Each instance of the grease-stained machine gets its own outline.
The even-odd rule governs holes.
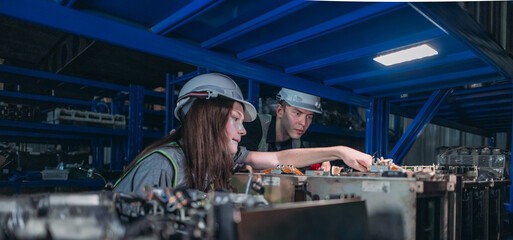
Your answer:
[[[438,156],[440,164],[428,166],[396,166],[390,161],[375,161],[367,173],[362,173],[334,167],[330,173],[319,171],[307,171],[305,175],[296,175],[287,167],[279,166],[271,172],[259,176],[260,181],[265,189],[264,198],[273,203],[316,200],[323,199],[348,199],[356,196],[365,199],[370,239],[500,239],[506,229],[504,204],[511,181],[504,176],[503,172],[509,154],[496,149],[494,154],[487,148],[474,149],[473,161],[465,162],[448,160],[446,156],[449,150]],[[233,185],[242,192],[247,188],[248,174],[236,174],[233,178]],[[463,150],[461,157],[455,157],[457,153],[452,153],[453,159],[464,159],[467,151]],[[340,218],[353,218],[354,216],[340,214]],[[459,151],[466,148],[454,148]]]

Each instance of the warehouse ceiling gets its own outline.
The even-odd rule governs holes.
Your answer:
[[[241,79],[248,79],[275,86],[283,86],[318,95],[324,98],[366,108],[375,98],[387,98],[392,104],[392,113],[414,117],[434,90],[454,88],[454,92],[444,101],[435,117],[440,124],[462,129],[473,129],[480,133],[510,131],[512,120],[511,80],[513,75],[513,60],[478,24],[455,3],[414,3],[285,1],[281,0],[265,1],[212,1],[206,0],[174,1],[162,0],[146,1],[124,0],[62,0],[54,1],[34,0],[0,1],[0,58],[4,60],[4,65],[35,69],[83,78],[126,85],[138,84],[150,89],[165,85],[166,73],[176,74],[193,72],[199,67],[228,74]],[[386,67],[372,59],[376,56],[426,43],[437,51],[438,55]]]

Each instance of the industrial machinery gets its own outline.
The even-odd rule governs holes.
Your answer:
[[[57,108],[47,113],[47,122],[53,124],[67,124],[89,126],[107,127],[117,129],[126,129],[126,120],[124,115],[116,114],[103,113],[87,111],[76,110],[72,110],[60,108]]]
[[[396,166],[390,161],[376,160],[367,173],[354,172],[350,169],[337,169],[327,176],[319,172],[315,172],[302,176],[291,173],[272,174],[261,174],[262,184],[265,189],[264,196],[270,203],[278,203],[300,201],[310,201],[328,199],[342,199],[358,196],[365,200],[366,204],[370,238],[375,239],[500,239],[503,230],[504,210],[504,200],[507,188],[512,182],[499,175],[479,175],[479,166],[447,165],[415,166]],[[244,184],[248,179],[248,174],[235,174],[232,180],[233,186],[240,191],[246,189]]]
[[[220,191],[206,193],[189,189],[163,189],[146,187],[144,197],[130,193],[108,192],[104,191],[78,194],[55,194],[21,195],[8,198],[0,198],[0,239],[270,239],[275,238],[284,239],[338,239],[342,233],[345,239],[368,239],[368,228],[364,201],[358,198],[329,200],[271,205],[260,195],[237,194]],[[340,218],[341,215],[354,216],[350,218]],[[314,218],[319,218],[323,221],[310,221]]]

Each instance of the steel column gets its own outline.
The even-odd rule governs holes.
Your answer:
[[[143,132],[143,126],[144,98],[144,89],[142,86],[131,84],[129,94],[129,115],[128,128],[129,132],[128,139],[128,161],[132,161],[138,154],[142,150]]]
[[[174,81],[174,75],[172,76],[168,73],[166,75],[166,97],[165,102],[166,106],[165,119],[165,135],[167,135],[174,127],[174,110],[175,106],[174,102],[176,101],[175,98],[176,98],[174,93],[175,91],[175,85],[170,85],[171,80],[171,76]]]
[[[388,157],[389,158],[393,159],[395,163],[401,163],[404,157],[412,146],[417,137],[421,134],[423,130],[435,115],[440,106],[447,97],[452,93],[453,89],[446,89],[442,90],[437,90],[433,92],[413,121],[394,147]]]
[[[511,184],[510,187],[509,204],[506,209],[509,213],[510,215],[513,214],[513,184]],[[511,164],[511,157],[510,159],[510,181],[511,179],[513,183],[513,164]],[[513,127],[512,128],[512,129],[511,138],[512,136],[511,143],[512,145],[510,149],[510,152],[513,152]],[[513,126],[513,121],[512,120],[512,127]]]
[[[366,112],[367,123],[366,124],[366,152],[377,157],[386,156],[388,147],[388,132],[389,110],[390,112],[389,103],[384,99],[374,99],[371,103],[370,108]]]
[[[257,81],[252,80],[248,80],[248,101],[254,106],[257,111],[259,110],[259,105],[260,87],[260,83]]]

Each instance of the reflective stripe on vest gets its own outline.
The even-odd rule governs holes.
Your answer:
[[[177,167],[172,157],[162,150],[158,149],[151,152],[145,155],[139,159],[137,161],[133,166],[133,167],[126,172],[120,179],[118,179],[113,188],[115,189],[122,180],[141,162],[152,154],[157,152],[161,154],[168,159],[173,167],[174,171],[175,171],[173,183],[172,188],[176,187],[177,183],[178,172]],[[167,145],[178,147],[180,146],[175,142],[172,142]]]
[[[268,144],[266,141],[268,132],[272,118],[273,117],[269,114],[258,114],[261,123],[262,129],[262,137],[259,143],[257,151],[262,152],[267,152],[268,150]],[[301,140],[299,139],[292,139],[292,140],[291,144],[293,149],[302,147],[301,146]]]

